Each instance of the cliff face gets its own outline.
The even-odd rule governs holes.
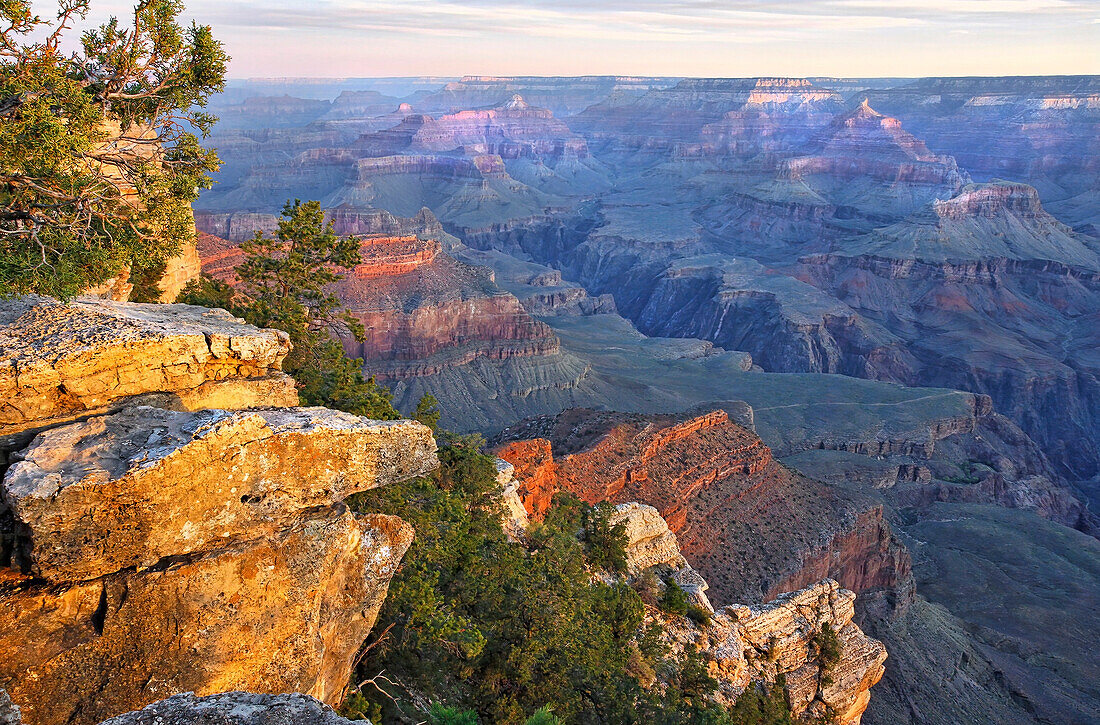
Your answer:
[[[858,725],[871,697],[870,689],[882,678],[887,654],[883,644],[866,636],[854,621],[856,595],[829,579],[817,580],[797,591],[783,590],[768,604],[753,606],[737,604],[714,609],[707,595],[709,581],[692,567],[679,548],[677,536],[655,507],[634,502],[618,503],[609,520],[613,526],[621,525],[625,536],[626,580],[639,587],[642,575],[653,574],[668,587],[673,582],[684,590],[690,601],[710,614],[710,620],[704,626],[685,616],[669,615],[650,603],[646,605],[645,621],[659,623],[671,654],[681,656],[693,651],[700,657],[719,686],[715,699],[730,707],[749,687],[764,683],[775,683],[781,674],[785,679],[787,695],[793,715],[820,718],[831,712],[841,725]],[[667,443],[688,438],[704,427],[719,424],[717,415],[687,420],[657,432],[644,446],[650,455]],[[820,649],[825,630],[835,633],[835,662],[826,662]],[[509,525],[522,531],[529,524],[525,512],[508,514]],[[528,474],[529,470],[512,469],[504,463],[504,479]],[[509,453],[514,455],[519,447],[510,447]]]
[[[656,507],[677,537],[684,554],[711,584],[712,598],[719,602],[764,600],[828,576],[855,590],[907,588],[910,560],[883,520],[881,507],[806,478],[774,462],[770,449],[753,433],[731,422],[722,410],[701,415],[647,416],[572,410],[555,417],[533,418],[503,431],[497,455],[514,465],[520,493],[529,512],[536,518],[544,512],[554,491],[567,489],[586,501],[639,502]]]
[[[628,146],[639,148],[652,144],[654,140],[695,142],[700,139],[705,126],[719,122],[730,111],[754,111],[778,113],[784,115],[817,111],[836,112],[842,108],[842,99],[837,93],[815,86],[805,79],[777,78],[750,78],[746,79],[686,79],[669,88],[651,90],[640,96],[613,95],[604,102],[590,107],[576,117],[573,125],[598,138],[615,135]]]
[[[882,643],[869,637],[853,622],[856,594],[827,579],[806,588],[780,596],[771,603],[760,606],[733,605],[717,610],[708,628],[697,628],[680,622],[670,630],[673,649],[696,646],[708,657],[708,668],[720,685],[720,697],[731,703],[753,682],[773,682],[780,673],[786,678],[786,690],[793,714],[820,718],[831,712],[840,725],[858,725],[872,698],[872,688],[883,676],[887,653]],[[836,634],[838,659],[831,665],[822,661],[815,641],[826,625]]]
[[[363,242],[363,262],[333,288],[345,306],[367,329],[367,338],[363,342],[347,339],[344,346],[352,357],[362,357],[371,371],[386,379],[437,374],[445,368],[461,365],[479,357],[497,361],[526,357],[558,354],[560,345],[548,327],[527,315],[516,298],[496,287],[489,269],[466,265],[439,251],[439,243],[411,238],[366,238]]]
[[[20,413],[5,430],[37,433],[25,448],[12,452],[0,492],[0,552],[5,569],[0,584],[0,685],[8,690],[27,723],[93,723],[179,692],[211,693],[237,689],[264,692],[305,692],[332,703],[340,699],[356,654],[378,614],[389,580],[412,538],[411,528],[396,517],[353,514],[339,501],[352,493],[425,472],[437,465],[431,431],[413,422],[380,423],[321,408],[229,408],[265,405],[298,403],[293,387],[278,370],[288,347],[285,336],[252,328],[228,316],[191,307],[23,300],[9,303],[2,330],[10,407]],[[214,382],[217,394],[196,394]]]
[[[891,326],[908,352],[910,382],[955,387],[989,395],[999,411],[1009,417],[1042,446],[1066,477],[1088,479],[1098,470],[1097,450],[1098,370],[1095,358],[1095,326],[1087,323],[1100,311],[1100,262],[1090,242],[1055,220],[1044,210],[1034,189],[1015,183],[972,185],[955,197],[938,203],[922,218],[885,227],[839,252],[803,257],[797,276],[840,300],[866,320]],[[963,329],[981,330],[980,345],[958,332]]]
[[[587,145],[583,138],[574,135],[566,124],[556,118],[549,109],[532,107],[520,95],[516,94],[507,100],[490,108],[466,110],[445,114],[435,119],[427,116],[410,116],[394,128],[361,137],[354,146],[368,155],[383,156],[406,152],[430,153],[460,150],[469,154],[494,154],[504,159],[558,157],[567,154],[576,158],[587,157]]]

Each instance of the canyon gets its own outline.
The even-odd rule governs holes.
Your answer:
[[[320,199],[339,234],[360,236],[364,261],[333,289],[371,331],[367,343],[346,341],[347,350],[393,390],[397,407],[409,412],[425,392],[440,400],[444,426],[483,433],[507,448],[528,513],[537,517],[555,490],[571,490],[586,499],[649,503],[660,510],[717,604],[761,604],[829,577],[857,593],[855,620],[892,652],[863,722],[1075,722],[1097,717],[1100,698],[1084,676],[1099,664],[1074,642],[1094,636],[1091,624],[1071,637],[1049,635],[1059,616],[1086,620],[1093,597],[1074,585],[1095,581],[1100,433],[1097,340],[1100,324],[1096,78],[845,79],[476,78],[345,83],[322,92],[307,83],[254,84],[225,95],[238,121],[212,138],[227,162],[220,184],[195,203],[204,271],[231,280],[237,245],[257,230],[271,230],[286,198]],[[1028,620],[1000,598],[965,597],[942,583],[963,570],[990,581],[1012,576],[1001,552],[1012,548],[1018,531],[1027,575],[1010,589],[1027,602],[1040,591],[1077,591]],[[275,89],[308,102],[271,124],[245,102]],[[954,672],[941,690],[925,686],[945,668]],[[683,425],[684,436],[658,440],[660,431]]]

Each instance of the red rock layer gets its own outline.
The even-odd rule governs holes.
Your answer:
[[[559,352],[560,344],[549,328],[528,315],[515,297],[496,287],[490,270],[461,263],[445,254],[436,253],[430,262],[419,262],[409,271],[387,274],[350,275],[332,287],[344,305],[365,327],[366,337],[362,342],[345,338],[345,348],[350,355],[364,358],[370,369],[383,379],[436,374],[446,368],[463,364],[479,357],[495,360],[551,354]]]
[[[774,462],[769,448],[754,433],[731,422],[722,410],[700,415],[645,416],[571,409],[555,417],[533,418],[503,432],[497,455],[513,464],[526,509],[536,518],[546,512],[554,492],[566,489],[589,503],[638,501],[656,507],[677,535],[683,553],[710,583],[716,603],[768,599],[829,575],[855,591],[895,587],[908,581],[910,564],[906,551],[896,543],[878,507],[803,476]]]
[[[370,279],[407,274],[433,261],[440,250],[440,244],[434,240],[423,240],[414,235],[398,237],[368,237],[361,240],[360,251],[362,262],[354,267],[351,274],[358,279]]]
[[[876,589],[892,590],[908,582],[911,572],[911,561],[906,549],[893,540],[888,524],[883,519],[881,506],[875,506],[859,514],[848,531],[830,540],[824,545],[810,552],[797,572],[773,585],[765,597],[771,599],[783,593],[800,589],[828,577],[845,583],[844,587],[860,592]]]
[[[467,265],[441,252],[440,242],[411,235],[378,235],[361,238],[361,263],[331,288],[344,305],[364,325],[366,337],[361,341],[346,337],[343,345],[350,356],[364,359],[367,369],[381,380],[432,375],[479,358],[496,360],[557,354],[561,344],[548,326],[530,317],[516,298],[497,287],[490,269]],[[237,244],[200,232],[198,245],[205,273],[235,284],[234,270],[244,259]],[[350,226],[364,222],[350,213],[339,216],[341,225]]]
[[[237,280],[235,272],[236,267],[245,260],[239,244],[214,235],[198,231],[196,239],[196,245],[201,262],[202,273],[234,285]]]
[[[554,461],[550,442],[545,439],[537,438],[531,440],[515,441],[504,445],[497,453],[498,457],[510,462],[515,468],[514,477],[520,484],[518,491],[522,502],[529,516],[539,518],[548,510],[553,496],[560,488],[557,479],[557,466]]]

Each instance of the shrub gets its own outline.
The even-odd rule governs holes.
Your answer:
[[[550,706],[546,705],[541,708],[525,721],[525,725],[562,725],[562,721],[552,714]]]
[[[665,589],[660,601],[660,608],[667,613],[677,615],[685,615],[688,611],[688,601],[686,593],[673,579],[670,578],[665,581]]]
[[[700,626],[705,628],[709,626],[711,621],[711,615],[709,611],[698,605],[693,603],[688,605],[687,612],[687,616],[695,623]]]
[[[88,14],[89,0],[60,0],[53,11],[37,15],[43,4],[24,0],[0,2],[0,250],[0,295],[35,293],[67,299],[130,268],[135,300],[152,301],[162,294],[157,285],[167,263],[193,235],[192,202],[220,165],[215,153],[199,145],[217,119],[201,112],[211,95],[223,89],[228,57],[208,26],[178,24],[183,7],[181,0],[144,0],[135,5],[132,28],[113,18],[101,27],[84,32],[75,44],[67,33]],[[118,143],[121,128],[128,140]]]
[[[826,621],[811,640],[823,669],[827,671],[834,667],[839,661],[841,656],[841,647],[838,636],[830,623]]]
[[[433,725],[477,725],[478,719],[476,712],[438,704],[433,704],[429,712],[429,722]]]

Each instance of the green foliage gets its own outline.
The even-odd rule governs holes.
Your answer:
[[[730,713],[730,725],[794,725],[785,691],[785,678],[781,673],[774,684],[752,683],[738,699]]]
[[[155,299],[161,292],[155,287],[167,263],[193,235],[190,204],[220,163],[214,153],[203,148],[194,132],[205,137],[215,119],[201,112],[211,94],[222,90],[228,57],[208,26],[183,27],[176,21],[184,6],[177,0],[141,0],[134,9],[132,27],[125,27],[115,18],[83,35],[79,53],[65,53],[66,32],[89,11],[89,0],[60,0],[53,20],[34,15],[30,0],[5,0],[0,3],[0,236],[0,295],[38,293],[66,299],[131,267],[136,298]]]
[[[359,692],[352,692],[337,709],[338,714],[349,720],[368,720],[374,723],[380,722],[382,717],[381,707],[376,704],[372,703]]]
[[[412,417],[432,430],[433,434],[438,432],[439,424],[441,413],[438,400],[429,393],[425,393],[418,402]]]
[[[833,627],[829,622],[824,622],[818,633],[814,635],[811,641],[813,645],[823,669],[827,671],[832,669],[840,660],[842,654],[840,641]]]
[[[686,615],[696,624],[704,628],[709,626],[711,621],[711,613],[704,608],[696,604],[692,603],[688,605]]]
[[[541,708],[537,711],[525,721],[525,725],[562,725],[562,721],[553,714],[549,704]]]
[[[302,404],[325,406],[376,419],[390,420],[402,417],[393,407],[391,393],[362,373],[363,360],[347,358],[339,334],[363,339],[363,325],[343,308],[338,298],[326,288],[343,277],[340,271],[360,262],[358,239],[337,237],[317,201],[303,203],[297,200],[284,206],[282,218],[274,237],[259,232],[241,247],[247,257],[236,271],[240,281],[239,288],[205,277],[189,284],[178,298],[180,302],[225,309],[254,325],[279,329],[289,334],[293,349],[282,367],[297,380]]]
[[[431,725],[477,725],[478,721],[476,712],[469,710],[460,710],[459,708],[446,706],[439,704],[433,704],[429,712],[429,721]]]
[[[606,569],[607,557],[596,542],[618,540],[607,507],[592,507],[567,494],[557,495],[544,521],[531,527],[527,546],[509,542],[502,528],[500,495],[493,458],[479,452],[480,441],[441,433],[440,470],[431,478],[416,479],[357,494],[350,503],[357,510],[397,514],[413,525],[417,535],[392,583],[375,631],[388,633],[372,643],[361,673],[385,672],[404,688],[460,711],[473,709],[483,722],[522,724],[533,718],[535,723],[724,723],[725,712],[707,702],[715,686],[700,658],[683,662],[669,658],[659,628],[643,626],[644,607],[636,591],[621,583],[607,583],[595,573]],[[417,718],[414,705],[397,692],[397,702],[382,701],[386,717]],[[667,691],[652,686],[656,671],[671,684]],[[554,713],[527,715],[552,702]]]
[[[673,579],[669,578],[665,583],[665,589],[660,601],[660,608],[667,613],[677,615],[685,615],[688,611],[688,601],[686,593]]]

